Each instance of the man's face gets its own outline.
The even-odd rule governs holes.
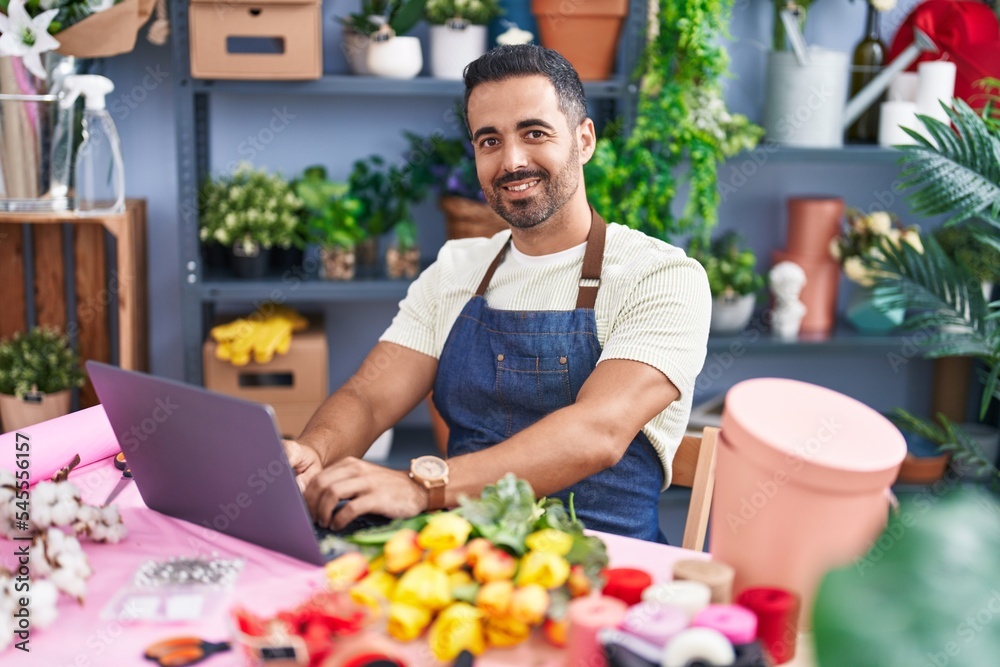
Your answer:
[[[469,96],[468,115],[475,155],[478,177],[486,199],[492,208],[512,226],[523,229],[532,228],[548,219],[565,205],[577,191],[582,179],[580,129],[593,131],[589,120],[580,128],[572,127],[559,107],[557,93],[547,78],[539,74],[478,85]]]

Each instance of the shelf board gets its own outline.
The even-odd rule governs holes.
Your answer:
[[[272,277],[259,280],[249,280],[230,277],[210,277],[195,287],[202,302],[224,301],[229,300],[235,301],[282,300],[290,302],[395,302],[403,299],[412,281],[404,279],[390,279],[383,277],[359,278],[349,281],[323,280],[310,276],[300,279],[290,274],[285,277]]]
[[[213,80],[193,79],[192,83],[196,92],[254,95],[352,95],[397,96],[462,97],[464,93],[463,81],[423,77],[401,80],[359,75],[325,75],[319,79],[304,81],[239,80]],[[604,81],[583,81],[585,94],[590,99],[614,98],[622,94],[625,87],[624,79],[613,79]]]
[[[846,145],[842,147],[822,148],[801,148],[768,143],[762,143],[755,151],[739,153],[730,160],[740,162],[751,159],[761,164],[772,160],[783,162],[809,162],[834,163],[857,162],[896,163],[904,153],[898,149],[873,145]]]
[[[786,341],[773,336],[767,330],[749,329],[734,335],[709,336],[708,352],[728,352],[738,355],[747,350],[763,353],[788,354],[808,354],[813,352],[864,351],[875,353],[887,353],[901,350],[906,343],[908,338],[905,331],[885,334],[860,333],[845,323],[839,323],[830,334],[803,334],[794,340]]]

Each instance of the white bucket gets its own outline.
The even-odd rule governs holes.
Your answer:
[[[769,53],[763,125],[768,139],[783,145],[814,148],[839,147],[843,145],[843,118],[848,89],[849,62],[847,53],[814,47],[809,47],[809,65],[799,65],[793,52],[787,51]]]
[[[486,52],[487,46],[487,25],[467,25],[463,27],[453,27],[446,25],[431,25],[430,30],[430,47],[431,55],[430,66],[432,77],[461,81],[466,66]]]

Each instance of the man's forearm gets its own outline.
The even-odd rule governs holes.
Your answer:
[[[296,441],[315,450],[319,455],[321,462],[326,466],[348,456],[362,457],[378,435],[375,417],[369,401],[363,396],[352,390],[350,385],[346,385],[326,399],[310,420]]]

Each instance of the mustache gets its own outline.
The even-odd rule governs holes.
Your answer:
[[[498,188],[519,181],[532,179],[545,180],[548,176],[546,172],[540,171],[536,171],[532,172],[516,172],[502,177],[494,181],[494,186]]]

